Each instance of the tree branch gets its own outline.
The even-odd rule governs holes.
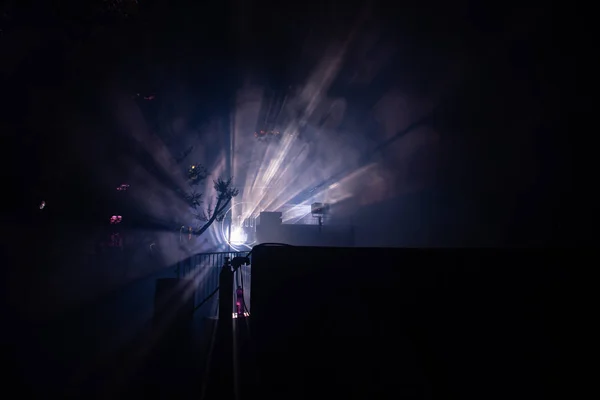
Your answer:
[[[215,220],[216,219],[218,214],[215,211],[210,217],[208,221],[198,230],[193,233],[197,236],[198,236],[205,232],[212,224]],[[221,200],[219,199],[215,208],[215,210],[218,210],[221,202]]]
[[[225,200],[224,204],[220,207],[221,200],[218,200],[214,212],[210,218],[200,229],[193,233],[198,236],[205,232],[212,224],[215,220],[217,220],[222,213],[227,207],[231,200],[231,198],[229,198]]]

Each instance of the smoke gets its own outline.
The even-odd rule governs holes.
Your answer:
[[[213,195],[212,178],[232,176],[240,194],[233,201],[231,215],[234,221],[258,216],[261,211],[282,211],[284,221],[291,223],[303,220],[310,212],[310,203],[325,202],[342,218],[351,216],[360,207],[377,203],[404,193],[421,190],[428,183],[414,178],[415,165],[430,170],[434,169],[435,156],[439,135],[430,128],[416,129],[388,145],[376,154],[374,149],[432,110],[433,100],[415,98],[393,87],[383,93],[372,109],[352,109],[349,105],[354,99],[335,95],[330,89],[334,82],[351,85],[356,74],[342,74],[351,46],[347,42],[331,45],[302,83],[275,94],[268,87],[247,83],[237,91],[228,122],[214,115],[203,126],[193,126],[190,106],[186,112],[179,109],[168,122],[170,135],[164,139],[150,133],[136,104],[122,95],[118,113],[121,126],[153,161],[162,174],[172,179],[169,185],[156,178],[156,171],[150,172],[134,158],[129,158],[129,167],[136,185],[140,187],[136,200],[142,208],[159,220],[186,226],[197,224],[188,206],[175,192],[186,190],[185,177],[181,174],[187,163],[202,162],[212,174],[203,188],[205,206],[209,206]],[[179,250],[169,259],[177,259],[194,252],[222,246],[224,239],[220,224],[215,224],[199,245],[181,245],[181,240],[163,239],[162,247],[186,249],[181,255]],[[183,163],[176,163],[182,154],[187,154]],[[353,125],[343,122],[369,120]],[[425,161],[415,162],[413,157],[422,157]],[[256,134],[261,131],[265,133],[264,138]],[[425,180],[431,181],[430,172]],[[378,69],[382,62],[379,56]]]
[[[271,100],[265,97],[263,87],[245,87],[238,92],[232,133],[234,138],[233,167],[236,185],[241,188],[240,202],[245,204],[240,210],[242,219],[255,216],[262,211],[277,211],[289,204],[307,206],[314,202],[324,202],[334,205],[354,200],[357,205],[374,204],[406,191],[417,190],[424,186],[424,182],[408,183],[411,179],[397,180],[398,176],[411,175],[412,157],[427,148],[434,152],[438,142],[438,135],[429,128],[409,132],[375,157],[369,156],[380,143],[386,141],[432,110],[433,101],[415,99],[393,88],[383,95],[372,110],[361,110],[361,115],[348,115],[348,99],[329,95],[332,82],[343,79],[339,76],[346,60],[349,46],[345,44],[331,47],[321,58],[303,84],[287,92],[283,101],[277,104],[275,114]],[[369,123],[352,126],[342,124],[343,120],[375,119],[377,127],[366,130],[360,128]],[[254,129],[279,132],[266,142],[257,141],[254,136]],[[294,218],[284,216],[284,220],[300,220],[299,209],[310,212],[309,207],[293,208]],[[382,62],[380,56],[376,64],[379,69]],[[379,52],[388,57],[390,52]]]
[[[282,211],[284,221],[291,223],[301,221],[310,213],[310,203],[327,202],[341,219],[349,217],[361,207],[376,204],[401,194],[420,190],[429,183],[414,178],[414,168],[434,170],[436,148],[439,142],[439,135],[430,128],[415,129],[395,140],[395,135],[432,111],[435,101],[430,98],[418,98],[394,86],[380,92],[378,102],[356,106],[357,98],[336,94],[333,85],[367,88],[391,56],[390,45],[378,46],[372,34],[369,39],[354,43],[352,39],[332,44],[323,52],[300,84],[278,90],[256,83],[247,83],[236,91],[234,107],[227,117],[209,114],[200,125],[194,115],[203,112],[190,104],[192,97],[181,83],[173,82],[174,89],[159,93],[153,103],[119,90],[108,91],[117,134],[112,135],[123,141],[125,151],[115,152],[118,166],[111,171],[97,169],[96,177],[108,191],[123,183],[132,185],[128,194],[138,210],[155,222],[153,248],[159,248],[167,263],[173,263],[196,252],[214,250],[223,245],[224,238],[218,223],[200,239],[183,241],[178,228],[199,225],[183,196],[189,189],[184,171],[191,163],[202,163],[211,175],[197,191],[203,193],[203,207],[215,204],[212,179],[232,176],[240,194],[233,201],[231,215],[234,221],[257,216],[262,211]],[[370,53],[369,46],[375,48],[375,61],[365,64],[356,61],[357,55]],[[95,135],[96,148],[104,141],[100,132]],[[265,132],[265,138],[256,136],[261,130]],[[425,159],[415,163],[414,157]],[[429,172],[425,181],[432,181]],[[386,140],[391,142],[380,149]]]
[[[346,106],[346,100],[342,98],[330,98],[327,93],[332,83],[336,78],[343,63],[347,45],[338,45],[330,49],[301,86],[287,92],[282,101],[274,106],[264,97],[264,90],[258,87],[244,87],[238,93],[232,134],[234,138],[233,167],[236,185],[241,188],[241,201],[247,205],[241,210],[243,219],[256,215],[262,211],[275,211],[294,201],[297,196],[316,187],[341,170],[355,167],[358,158],[361,135],[339,130]],[[313,201],[328,199],[326,193],[319,193],[299,201],[305,205]],[[254,134],[255,130],[275,133],[265,142],[257,141]],[[267,117],[261,121],[261,111],[268,107]]]

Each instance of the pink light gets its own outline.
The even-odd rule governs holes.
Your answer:
[[[243,308],[244,298],[243,289],[239,285],[236,291],[236,298],[237,296],[236,303],[236,310],[238,315],[242,315],[244,312]]]

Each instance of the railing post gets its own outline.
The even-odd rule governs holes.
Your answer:
[[[225,257],[225,262],[221,270],[219,278],[219,326],[227,330],[232,324],[233,302],[233,280],[234,276],[229,257]]]

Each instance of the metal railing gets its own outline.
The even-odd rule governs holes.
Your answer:
[[[195,304],[200,304],[212,294],[219,287],[219,275],[227,257],[231,260],[235,257],[246,256],[249,252],[221,252],[217,253],[202,253],[194,255],[185,260],[181,261],[176,265],[175,272],[178,279],[191,279],[195,280],[196,294],[196,299]],[[238,285],[244,287],[244,296],[247,309],[250,310],[251,270],[251,266],[241,266],[235,276],[234,283],[234,295]],[[218,310],[218,292],[214,298],[207,302],[198,310],[201,315],[205,317],[216,317]]]

